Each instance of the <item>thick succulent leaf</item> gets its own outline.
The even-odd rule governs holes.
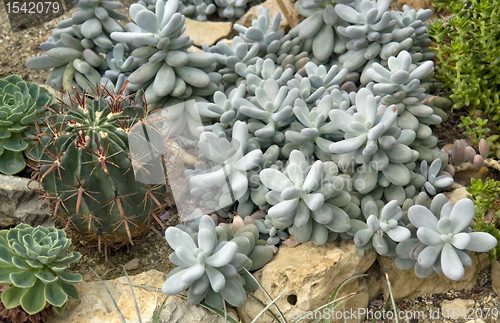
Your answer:
[[[219,267],[224,266],[230,263],[234,258],[238,251],[238,245],[234,242],[230,241],[214,254],[207,258],[207,259],[205,263],[210,266],[215,267]]]
[[[288,216],[290,216],[293,211],[293,216],[299,201],[298,197],[297,199],[288,200],[281,202],[274,206],[269,209],[268,212],[269,216],[273,217],[274,218],[280,218]],[[267,198],[267,193],[266,196]]]
[[[178,294],[186,290],[190,285],[191,284],[183,283],[181,279],[181,278],[188,269],[186,269],[178,272],[169,277],[164,283],[162,287],[162,292],[167,295],[171,295],[170,296]]]
[[[364,246],[370,242],[374,233],[372,230],[367,228],[368,229],[363,229],[358,231],[354,236],[354,241],[356,245],[361,247]]]
[[[187,248],[191,251],[193,251],[197,247],[193,240],[189,234],[177,228],[173,227],[169,227],[165,232],[165,236],[168,243],[172,249],[176,250],[179,246],[183,246]]]
[[[462,263],[453,246],[449,243],[445,243],[442,250],[441,255],[441,263],[443,274],[449,278],[453,280],[458,280],[462,278],[464,274],[464,268]]]
[[[432,267],[438,258],[440,254],[443,247],[443,245],[438,245],[434,246],[428,246],[424,249],[418,254],[418,264],[424,268],[432,268]]]
[[[226,280],[223,274],[216,269],[213,268],[209,266],[206,266],[206,272],[210,282],[210,284],[212,288],[215,292],[220,292],[224,287],[226,283]]]
[[[67,283],[61,280],[60,279],[58,283],[66,295],[71,298],[77,300],[79,300],[79,296],[76,287],[71,283]]]
[[[67,271],[62,271],[64,272],[58,272],[57,275],[60,279],[61,280],[67,283],[78,283],[82,281],[82,277],[81,274],[77,273],[71,273]]]
[[[426,227],[420,227],[417,231],[417,236],[421,242],[429,246],[433,246],[437,245],[442,244],[442,240],[441,239],[439,233],[436,232]]]
[[[273,190],[281,192],[286,188],[293,186],[293,184],[288,177],[279,171],[275,169],[268,168],[261,171],[259,175],[260,179],[265,186]]]
[[[21,305],[26,312],[30,314],[34,314],[40,311],[44,308],[46,304],[46,300],[44,294],[44,283],[38,279],[34,286],[28,289],[25,294],[21,298]]]
[[[13,284],[18,287],[21,288],[28,288],[33,286],[37,280],[35,273],[29,270],[23,270],[25,271],[15,272],[10,274],[10,278]]]
[[[7,175],[12,175],[17,173],[24,169],[26,164],[24,159],[22,151],[18,152],[9,150],[6,149],[0,157],[0,172]]]
[[[59,282],[51,282],[53,283],[49,283],[45,284],[44,295],[45,299],[51,304],[57,307],[61,306],[67,301],[68,297],[64,291],[59,284]]]
[[[216,238],[216,235],[214,238],[214,232],[210,231],[210,230],[205,228],[201,228],[198,233],[198,244],[199,248],[206,252],[206,253],[210,255],[212,253],[214,246]]]
[[[240,282],[237,278],[232,278],[234,279],[227,280],[224,288],[220,292],[223,298],[232,306],[239,307],[243,306],[246,300],[246,294],[245,290]]]
[[[185,272],[181,278],[182,282],[187,284],[191,284],[202,277],[203,276],[205,272],[205,268],[204,264],[195,264],[195,265],[191,267]]]
[[[15,286],[13,286],[2,292],[1,296],[1,300],[4,306],[8,309],[15,307],[19,305],[20,305],[22,296],[29,290],[26,288],[19,288]]]
[[[409,208],[408,213],[408,217],[412,224],[418,228],[425,227],[433,231],[437,232],[437,223],[438,221],[436,217],[430,210],[425,207],[421,205],[414,205]]]
[[[468,234],[471,239],[470,243],[469,244],[466,248],[468,250],[476,252],[486,252],[496,247],[497,243],[498,243],[497,239],[492,236],[491,234],[483,232],[470,232],[472,233],[468,233]]]
[[[461,231],[469,225],[475,214],[475,208],[474,204],[471,200],[467,198],[463,198],[456,203],[452,210],[450,214],[450,219],[453,225],[452,228],[452,233],[457,233]]]
[[[405,241],[411,237],[411,232],[406,228],[400,226],[396,226],[396,227],[387,231],[387,235],[394,241],[399,242]]]
[[[462,250],[466,248],[468,248],[467,247],[471,241],[471,239],[468,233],[462,232],[461,233],[455,234],[451,243],[455,248]]]
[[[389,246],[386,240],[384,239],[383,235],[380,235],[376,233],[372,237],[372,244],[377,253],[381,255],[385,256],[389,255]]]

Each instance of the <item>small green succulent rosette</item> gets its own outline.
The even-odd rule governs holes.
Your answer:
[[[40,87],[35,83],[26,82],[20,77],[16,75],[11,75],[0,80],[0,173],[10,175],[15,174],[23,170],[26,164],[23,153],[28,147],[28,142],[24,139],[29,136],[29,129],[37,123],[41,116],[43,110],[40,108],[47,105],[52,101],[52,95],[45,89]]]
[[[80,282],[83,277],[79,274],[67,272],[67,265],[78,260],[82,256],[77,252],[67,252],[72,240],[66,238],[66,233],[53,227],[47,228],[41,227],[33,228],[26,224],[20,224],[14,228],[0,231],[0,284],[9,284],[13,285],[1,294],[1,301],[7,309],[13,308],[20,305],[28,314],[34,314],[44,309],[48,302],[53,306],[56,312],[62,313],[65,309],[68,298],[79,299],[78,293],[73,284]]]

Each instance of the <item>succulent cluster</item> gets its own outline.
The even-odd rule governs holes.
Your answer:
[[[100,0],[80,0],[75,4],[78,10],[69,18],[58,23],[58,28],[54,29],[48,40],[39,46],[45,52],[37,57],[29,59],[26,64],[26,68],[40,70],[53,68],[47,79],[47,83],[56,89],[69,92],[73,91],[73,84],[81,92],[82,88],[88,91],[100,84],[102,76],[109,70],[116,73],[108,72],[105,82],[109,82],[112,76],[112,82],[117,82],[120,74],[129,71],[134,62],[130,61],[123,61],[119,54],[115,52],[115,62],[109,67],[107,60],[112,61],[107,56],[113,52],[114,46],[118,44],[110,38],[110,33],[125,30],[118,21],[126,19],[126,15],[114,11],[123,5],[118,1]],[[123,82],[123,75],[119,80]],[[123,48],[128,51],[128,47]]]
[[[247,224],[235,231],[228,225],[216,225],[210,216],[202,214],[199,209],[195,212],[201,215],[195,229],[181,226],[167,228],[165,234],[167,242],[174,251],[169,258],[177,267],[170,272],[162,288],[163,294],[174,295],[188,290],[187,296],[189,304],[197,304],[204,299],[208,305],[223,310],[225,301],[236,307],[242,306],[246,299],[246,290],[254,291],[257,287],[245,270],[257,270],[269,262],[273,256],[272,250],[263,245],[263,241],[259,239],[259,232],[255,224]]]
[[[43,87],[39,87],[36,83],[26,82],[20,77],[16,75],[11,75],[0,80],[0,173],[11,175],[22,171],[26,165],[24,151],[27,151],[29,144],[26,139],[30,134],[30,130],[34,130],[41,121],[41,117],[46,113],[43,107],[50,105],[53,96]]]
[[[78,293],[73,284],[80,282],[83,277],[79,274],[74,274],[67,271],[67,265],[76,261],[82,256],[76,252],[67,252],[72,240],[66,238],[65,232],[54,228],[32,227],[26,224],[20,224],[14,228],[0,231],[0,283],[12,286],[1,293],[1,301],[7,309],[20,305],[28,314],[34,314],[43,310],[49,302],[59,314],[63,312],[66,306],[68,298],[79,299]]]
[[[468,233],[471,205],[460,200],[454,208],[438,191],[451,185],[448,153],[437,149],[431,126],[441,123],[446,116],[443,110],[452,101],[429,94],[434,87],[432,53],[423,47],[429,43],[425,22],[430,16],[430,10],[415,11],[405,6],[402,12],[388,11],[391,0],[297,1],[296,8],[308,18],[288,33],[279,29],[281,15],[270,17],[266,9],[261,8],[251,27],[234,26],[239,33],[228,46],[223,40],[199,53],[187,51],[193,42],[185,32],[185,16],[177,11],[188,9],[177,0],[140,1],[130,7],[130,31],[113,31],[109,38],[114,41],[112,57],[104,60],[112,69],[107,78],[116,77],[124,92],[88,101],[78,95],[47,120],[47,136],[40,136],[40,173],[48,194],[76,227],[111,242],[123,242],[142,232],[161,201],[166,188],[156,180],[164,178],[165,135],[174,134],[176,147],[184,147],[199,159],[183,173],[190,184],[188,198],[199,210],[179,215],[194,220],[189,224],[166,230],[166,240],[175,251],[170,258],[178,267],[171,272],[163,287],[165,293],[171,295],[187,291],[189,303],[196,304],[203,300],[220,309],[225,302],[238,307],[245,301],[245,291],[256,288],[244,269],[256,270],[269,261],[277,245],[288,239],[320,245],[338,238],[353,239],[359,253],[371,247],[381,255],[391,256],[400,268],[413,268],[421,278],[440,271],[452,279],[459,279],[470,262],[468,251],[487,251],[495,247],[496,239],[489,234]],[[143,91],[148,106],[140,111],[122,96]],[[127,152],[127,142],[142,143],[143,153],[133,151]],[[155,107],[163,108],[153,116],[153,124],[146,122],[147,111]],[[233,219],[233,223],[216,225],[215,216]],[[210,4],[196,2],[206,15]],[[457,210],[463,207],[467,214],[459,218]]]

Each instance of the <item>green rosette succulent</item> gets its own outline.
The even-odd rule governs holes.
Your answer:
[[[19,305],[29,314],[34,314],[43,310],[49,302],[59,314],[64,311],[68,298],[79,299],[78,293],[73,284],[80,282],[82,278],[81,274],[67,272],[67,265],[77,261],[82,256],[77,252],[67,252],[72,240],[67,238],[65,232],[53,227],[48,228],[40,227],[34,228],[26,224],[20,224],[14,228],[0,231],[0,284],[11,284],[13,285],[1,294],[1,301],[7,309],[13,308]]]
[[[42,111],[41,107],[49,104],[52,100],[52,95],[45,89],[40,87],[35,83],[26,82],[19,76],[15,75],[11,75],[0,80],[0,172],[9,175],[15,174],[23,170],[26,164],[23,153],[28,147],[28,143],[24,139],[28,136],[30,127],[34,126],[42,115]]]

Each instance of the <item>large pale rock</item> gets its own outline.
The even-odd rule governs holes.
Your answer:
[[[42,200],[37,192],[40,188],[38,182],[33,181],[28,188],[29,179],[15,176],[0,175],[0,229],[16,225],[20,223],[26,223],[35,227],[39,225],[48,226],[53,224],[51,219],[49,206]]]
[[[450,192],[445,192],[444,195],[446,195],[449,201],[455,204],[460,200],[468,197],[466,196],[470,194],[467,192],[465,187],[460,187],[462,188],[458,188]]]
[[[83,282],[75,285],[80,296],[80,301],[69,301],[67,310],[61,315],[55,317],[47,323],[122,323],[114,307],[111,299],[101,282]],[[132,284],[143,285],[154,287],[158,287],[158,292],[138,287],[133,287],[141,318],[143,323],[152,323],[153,312],[160,307],[166,296],[160,292],[166,277],[164,273],[154,270],[150,271],[129,277]],[[223,323],[224,319],[205,310],[200,306],[190,305],[183,299],[174,296],[168,298],[160,317],[160,323],[189,323],[194,322]],[[121,277],[116,279],[104,281],[114,298],[127,323],[137,323],[138,321],[130,288],[125,277]]]
[[[185,22],[186,30],[184,34],[189,35],[193,41],[195,46],[201,46],[204,44],[211,46],[215,44],[219,39],[224,38],[230,34],[233,24],[230,22],[216,22],[206,21],[202,22],[186,18]]]
[[[500,294],[500,262],[498,261],[496,261],[492,264],[491,273],[492,287],[495,292],[495,293]]]
[[[289,30],[290,28],[290,24],[287,20],[285,15],[282,11],[276,0],[268,0],[263,3],[255,6],[251,8],[247,13],[235,22],[238,24],[248,27],[252,26],[252,21],[258,18],[258,7],[261,6],[265,7],[268,10],[271,21],[276,13],[280,12],[281,16],[280,29]],[[282,0],[293,22],[292,23],[294,26],[300,22],[303,17],[298,14],[295,10],[294,5],[291,0]]]
[[[283,291],[288,290],[276,303],[289,322],[295,320],[301,311],[312,311],[327,303],[331,294],[339,284],[351,277],[365,273],[375,260],[376,255],[374,251],[368,252],[365,256],[361,256],[356,253],[353,241],[343,240],[339,242],[330,242],[322,246],[316,246],[310,242],[292,248],[282,245],[274,259],[260,270],[253,274],[274,300]],[[339,297],[353,292],[357,292],[356,296],[348,300],[345,305],[347,312],[351,309],[366,308],[369,300],[369,290],[365,278],[356,278],[344,285],[339,293]],[[248,297],[244,306],[238,309],[241,319],[245,322],[251,322],[260,312],[264,308],[252,298]],[[268,299],[260,289],[253,294],[265,303],[269,303]],[[266,313],[258,322],[262,323],[272,322],[272,318]],[[302,322],[311,322],[309,318]],[[348,320],[348,322],[357,322],[357,320]]]
[[[445,318],[450,319],[456,319],[460,318],[461,313],[472,313],[469,311],[474,310],[475,306],[475,302],[472,300],[458,298],[453,300],[443,300],[441,307],[441,312]]]
[[[478,256],[473,253],[469,254],[473,262],[471,267],[465,269],[464,277],[456,282],[448,278],[441,273],[428,278],[423,279],[416,276],[413,269],[406,270],[402,270],[396,267],[390,257],[386,257],[378,256],[377,260],[381,271],[388,274],[389,280],[391,284],[394,299],[398,300],[405,299],[410,299],[425,294],[434,294],[445,293],[452,289],[455,290],[471,290],[476,283],[477,279],[477,274],[489,266],[488,254],[484,253]],[[388,292],[387,285],[384,285],[384,294],[387,298]]]

